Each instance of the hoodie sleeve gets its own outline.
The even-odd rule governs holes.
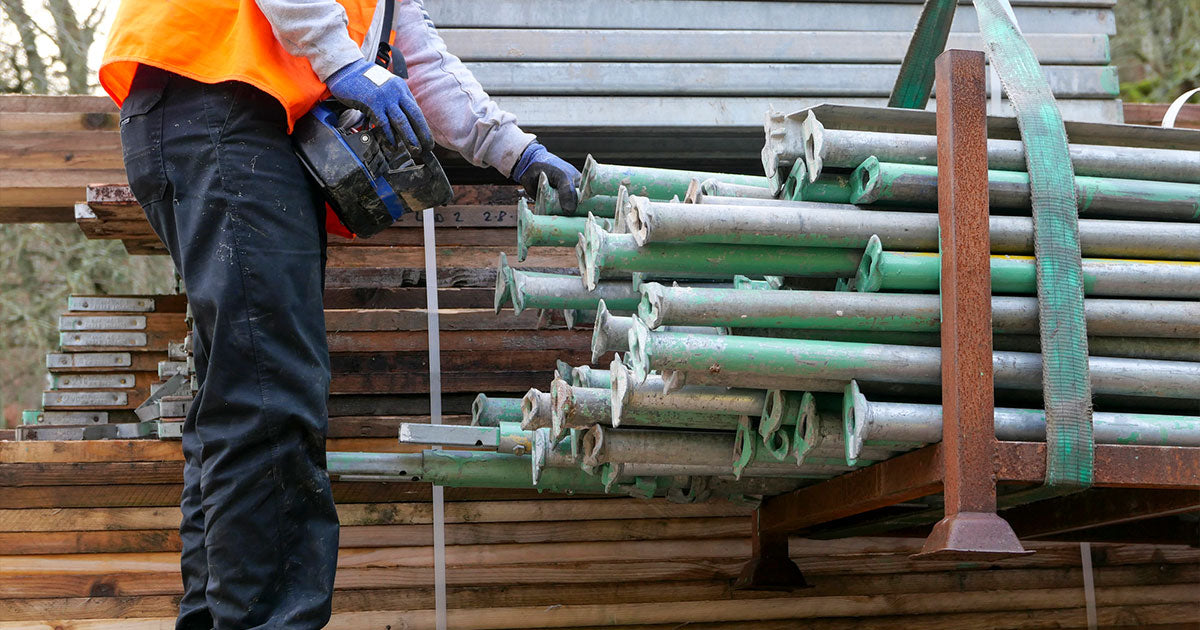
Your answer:
[[[423,0],[397,0],[395,24],[396,47],[404,56],[408,69],[408,84],[431,127],[436,143],[456,151],[474,165],[492,167],[508,177],[527,146],[537,138],[520,129],[513,114],[504,110],[490,98],[470,71],[459,59],[448,51],[423,5]]]
[[[334,0],[256,0],[257,5],[271,25],[274,35],[288,53],[294,56],[307,58],[316,75],[322,82],[339,69],[364,57],[360,49],[349,36],[347,15],[342,6]]]

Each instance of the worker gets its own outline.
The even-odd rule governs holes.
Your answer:
[[[183,278],[193,316],[192,337],[198,388],[183,428],[184,482],[181,525],[183,590],[176,630],[316,630],[329,622],[338,544],[338,521],[326,468],[325,445],[330,368],[323,309],[326,207],[293,151],[289,136],[295,121],[328,95],[367,114],[395,142],[430,148],[434,142],[461,153],[472,164],[492,167],[532,191],[542,173],[557,190],[563,207],[574,208],[579,172],[518,127],[515,117],[492,101],[462,62],[448,51],[419,0],[121,0],[99,73],[101,85],[121,107],[120,128],[129,185]],[[408,82],[374,63],[388,55],[390,40],[408,64]]]

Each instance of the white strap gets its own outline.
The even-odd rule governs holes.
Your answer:
[[[435,235],[435,211],[427,208],[423,213],[423,221],[429,372],[430,400],[430,424],[442,424],[440,349],[440,326],[437,288],[438,284]],[[432,489],[435,602],[436,630],[447,630],[446,568],[445,559],[445,519],[443,487],[435,484]]]
[[[1085,542],[1080,544],[1084,587],[1087,626],[1089,630],[1096,630],[1098,623],[1093,570],[1090,543]]]
[[[1168,107],[1161,124],[1162,128],[1173,128],[1177,117],[1183,107],[1192,96],[1200,92],[1200,88],[1195,88],[1183,94],[1178,98]]]

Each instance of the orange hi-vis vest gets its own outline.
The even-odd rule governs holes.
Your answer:
[[[128,95],[138,64],[148,64],[207,84],[235,80],[250,84],[275,97],[287,111],[289,133],[297,119],[309,111],[326,93],[326,88],[313,71],[307,59],[293,56],[278,42],[267,19],[253,0],[122,0],[113,24],[99,73],[100,84],[119,106]],[[337,0],[347,12],[349,34],[355,43],[361,45],[371,25],[376,5],[376,0]]]

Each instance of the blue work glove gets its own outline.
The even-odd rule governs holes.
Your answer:
[[[429,127],[415,99],[404,80],[383,67],[366,59],[361,59],[345,66],[328,77],[326,84],[334,98],[351,108],[358,109],[367,115],[373,124],[381,128],[389,142],[395,147],[397,136],[412,150],[432,150],[434,144]]]
[[[578,203],[578,195],[576,189],[580,182],[581,174],[576,168],[550,152],[542,145],[535,141],[526,148],[512,172],[512,179],[523,186],[527,193],[536,195],[540,175],[545,172],[549,183],[557,192],[560,208],[569,213],[574,213]]]

